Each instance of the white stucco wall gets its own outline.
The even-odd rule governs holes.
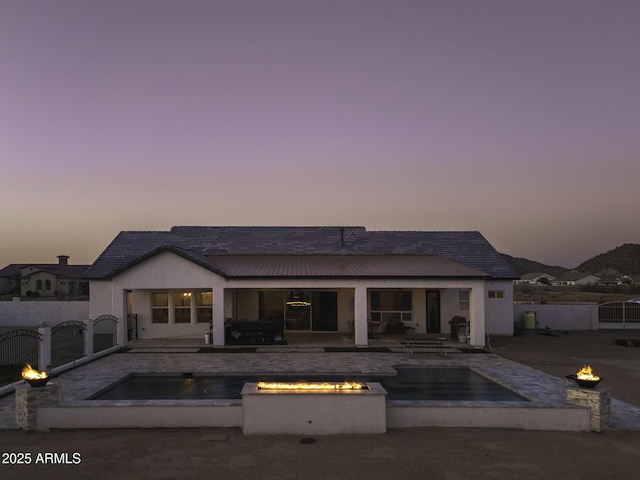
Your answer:
[[[42,321],[48,326],[53,326],[68,320],[84,321],[89,318],[89,301],[23,301],[16,300],[12,301],[4,301],[0,302],[0,326],[12,326],[37,327]]]
[[[225,282],[223,278],[208,270],[171,252],[161,252],[115,276],[111,281],[91,281],[91,313],[98,315],[105,313],[111,313],[121,319],[126,317],[126,291],[133,291],[132,313],[138,314],[138,333],[140,338],[178,337],[203,335],[208,329],[208,323],[170,324],[152,324],[150,320],[151,315],[150,296],[151,291],[194,291],[206,289],[213,290],[213,303],[219,302],[218,296],[222,296],[223,288]],[[121,331],[121,337],[124,342],[124,333]]]
[[[486,333],[498,335],[512,335],[514,330],[512,320],[514,306],[513,301],[513,285],[511,281],[491,281],[485,283],[485,303]],[[489,291],[504,291],[504,298],[489,298]]]
[[[561,331],[568,330],[596,330],[599,328],[598,317],[598,304],[515,304],[513,322],[521,322],[523,314],[528,311],[535,312],[539,328],[549,327],[549,329]]]

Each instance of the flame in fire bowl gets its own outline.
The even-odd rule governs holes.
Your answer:
[[[579,387],[586,388],[595,388],[603,379],[597,375],[593,374],[591,366],[585,366],[575,374],[567,375],[566,379],[567,378],[575,381]]]
[[[28,362],[22,370],[22,377],[30,386],[35,388],[44,387],[52,377],[52,376],[43,371],[38,371],[31,366]]]

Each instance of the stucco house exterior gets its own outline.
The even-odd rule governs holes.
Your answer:
[[[0,270],[0,294],[12,295],[24,297],[52,297],[63,298],[83,296],[89,296],[89,282],[83,278],[85,272],[90,265],[72,265],[68,263],[69,256],[63,255],[58,255],[58,263],[52,264],[11,264]]]
[[[449,319],[457,315],[468,319],[469,344],[483,346],[486,333],[513,334],[513,281],[518,275],[479,232],[366,231],[365,227],[176,227],[168,231],[121,231],[87,271],[84,278],[90,281],[90,314],[92,318],[105,314],[115,315],[120,321],[118,325],[119,343],[124,346],[130,338],[156,338],[201,336],[211,326],[214,346],[223,346],[229,339],[228,325],[234,322],[283,322],[285,332],[335,332],[351,335],[356,346],[366,346],[371,332],[383,322],[421,333],[450,333]],[[134,333],[126,319],[135,315],[137,322]]]

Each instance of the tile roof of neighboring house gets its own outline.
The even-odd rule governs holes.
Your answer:
[[[83,277],[90,265],[77,265],[45,264],[11,264],[0,270],[0,277],[21,277],[23,268],[31,266],[54,275],[67,278],[75,278],[79,279]]]
[[[337,256],[342,255],[358,256],[401,255],[437,255],[448,258],[465,266],[483,272],[494,278],[515,279],[520,278],[513,269],[479,232],[366,231],[365,227],[273,227],[174,227],[168,231],[121,231],[84,275],[89,279],[107,279],[163,248],[169,248],[197,263],[215,270],[210,258],[231,255]]]

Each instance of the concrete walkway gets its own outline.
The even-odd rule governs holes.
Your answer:
[[[388,352],[368,351],[327,352],[321,347],[260,347],[256,352],[242,353],[238,350],[213,350],[209,353],[198,353],[199,348],[185,347],[155,347],[141,346],[122,353],[115,353],[64,373],[54,380],[59,385],[62,405],[84,404],[86,398],[130,373],[176,373],[191,372],[195,374],[258,374],[281,373],[320,373],[390,375],[395,373],[394,366],[401,365],[432,366],[467,366],[530,399],[526,404],[529,408],[566,408],[565,390],[568,380],[561,379],[492,354],[453,353],[446,356],[439,356],[434,353],[418,354],[409,359],[400,348],[390,348]],[[640,408],[612,398],[611,415],[611,430],[640,430]],[[14,394],[0,398],[0,429],[15,429]],[[464,402],[465,406],[486,406],[488,402]],[[449,406],[457,402],[445,402]]]

